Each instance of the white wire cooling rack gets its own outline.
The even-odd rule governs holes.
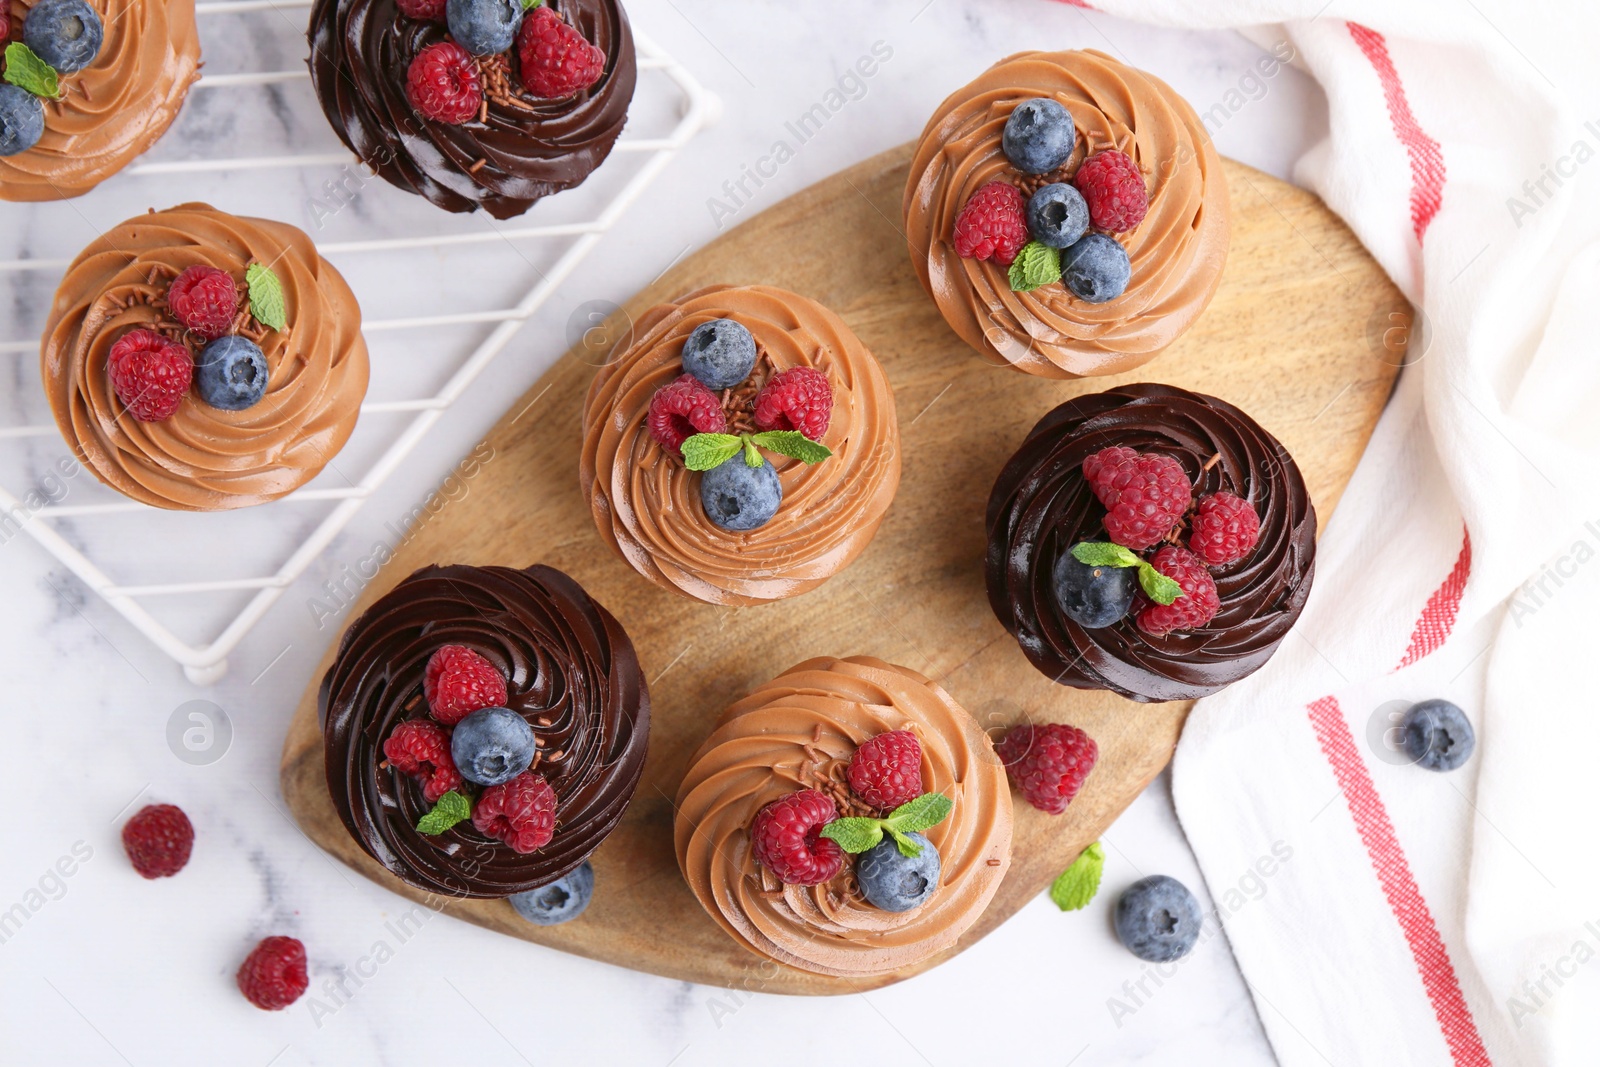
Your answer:
[[[411,413],[411,418],[360,478],[347,486],[307,486],[280,500],[249,510],[290,509],[312,502],[334,502],[332,509],[299,543],[274,572],[263,576],[123,584],[95,561],[93,548],[81,548],[61,529],[69,520],[84,521],[159,510],[126,499],[24,506],[22,497],[0,484],[0,510],[177,663],[194,684],[213,684],[228,671],[227,656],[291,585],[308,570],[465,391],[506,348],[523,324],[533,316],[681,149],[720,113],[720,102],[681,65],[635,30],[640,79],[634,109],[649,93],[677,92],[676,125],[662,137],[630,137],[626,131],[597,175],[632,167],[632,173],[591,220],[545,224],[460,228],[460,232],[317,244],[321,253],[330,257],[423,250],[506,242],[571,242],[513,306],[501,309],[364,321],[364,335],[440,327],[495,325],[431,396],[363,403],[362,414]],[[243,608],[208,642],[199,645],[183,639],[141,603],[150,598],[182,594],[250,594]],[[348,151],[145,162],[126,169],[124,175],[179,175],[276,169],[348,167],[359,162]],[[203,74],[194,92],[260,88],[310,80],[306,69]],[[201,18],[309,8],[312,0],[214,0],[196,4]],[[0,447],[59,435],[53,423],[0,427]],[[0,261],[0,272],[63,272],[70,259],[23,258]],[[0,341],[0,355],[38,354],[37,338]],[[170,560],[171,569],[180,570],[184,561]],[[374,385],[383,370],[374,362]],[[663,77],[646,79],[651,70]]]

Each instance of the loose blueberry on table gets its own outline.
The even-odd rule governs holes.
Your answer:
[[[1455,770],[1465,763],[1475,749],[1475,732],[1465,714],[1459,706],[1442,699],[1430,699],[1413,705],[1403,715],[1400,726],[1405,749],[1416,764],[1429,770],[1442,772]]]
[[[1180,882],[1166,875],[1154,875],[1139,880],[1124,891],[1115,908],[1114,925],[1118,938],[1127,949],[1140,959],[1155,963],[1169,963],[1187,955],[1197,942],[1202,924],[1201,910],[1195,896]]]
[[[594,892],[595,876],[592,864],[587,861],[568,874],[545,885],[507,898],[519,916],[529,923],[540,926],[551,926],[565,923],[580,917],[588,906]]]

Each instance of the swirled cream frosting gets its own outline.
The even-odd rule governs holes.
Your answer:
[[[74,260],[58,288],[42,340],[41,375],[58,426],[79,457],[104,483],[145,504],[175,510],[221,510],[253,505],[281,497],[314,477],[345,443],[353,430],[368,383],[368,357],[356,298],[337,271],[319,256],[309,236],[287,224],[230,215],[204,204],[187,204],[127,220],[105,232]],[[189,394],[170,419],[143,423],[128,413],[112,388],[106,363],[113,343],[132,328],[155,326],[163,321],[162,304],[171,281],[188,266],[206,264],[242,279],[251,262],[269,264],[282,283],[287,315],[286,328],[267,332],[260,343],[269,368],[268,390],[260,402],[242,411],[220,410]]]
[[[1194,110],[1165,83],[1096,51],[1022,52],[1001,61],[944,101],[927,124],[916,148],[902,204],[910,254],[919,278],[954,331],[990,361],[1048,377],[1063,378],[1118,373],[1146,363],[1188,328],[1208,305],[1220,282],[1230,234],[1228,193],[1219,155]],[[1131,260],[1132,277],[1123,295],[1100,304],[1084,302],[1056,283],[1023,293],[1011,290],[1006,269],[992,262],[959,258],[950,240],[955,220],[971,194],[995,179],[1030,188],[1008,162],[1000,145],[1006,120],[1017,105],[1036,96],[1055,99],[1071,113],[1079,142],[1066,167],[1046,180],[1066,180],[1081,160],[1099,151],[1113,148],[1128,154],[1145,174],[1150,210],[1138,227],[1116,236]]]
[[[873,976],[906,967],[953,946],[989,904],[1010,865],[1013,806],[1004,770],[980,727],[942,688],[911,670],[866,657],[812,659],[795,666],[733,705],[697,752],[678,792],[674,842],[680,867],[690,887],[711,918],[750,950],[803,970],[842,977]],[[832,882],[808,887],[781,884],[754,859],[748,830],[756,813],[768,803],[796,790],[818,789],[836,798],[842,815],[864,813],[850,797],[844,771],[856,747],[877,734],[897,730],[915,732],[923,748],[923,788],[952,798],[952,815],[926,833],[941,856],[940,884],[928,900],[910,911],[890,914],[861,898],[850,862]]]
[[[868,545],[892,502],[900,477],[899,436],[892,391],[876,359],[837,315],[813,300],[778,288],[713,286],[648,310],[634,325],[632,344],[596,374],[585,404],[580,478],[600,533],[634,569],[658,585],[710,603],[742,605],[788,598],[812,589],[853,561]],[[751,330],[760,353],[752,381],[801,365],[824,371],[833,387],[834,409],[822,441],[834,454],[816,465],[769,454],[782,482],[783,501],[772,521],[741,534],[719,528],[704,515],[699,493],[700,475],[663,450],[648,432],[647,409],[655,392],[681,375],[681,346],[697,326],[715,318],[732,318]]]
[[[159,139],[174,121],[191,85],[198,79],[200,53],[193,0],[89,0],[102,18],[104,41],[93,63],[83,70],[61,76],[62,99],[45,103],[45,130],[38,144],[20,154],[0,158],[0,199],[12,201],[48,201],[80,196],[115,174]],[[38,0],[0,0],[10,5],[13,40],[21,40],[22,19]]]

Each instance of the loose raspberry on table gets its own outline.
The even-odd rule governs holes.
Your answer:
[[[844,851],[838,843],[820,835],[821,828],[839,816],[834,801],[818,790],[804,790],[789,794],[767,804],[756,815],[751,826],[752,848],[755,859],[781,881],[787,884],[806,886],[821,884],[835,878],[844,864]]]
[[[1004,181],[992,181],[978,189],[962,208],[955,221],[952,240],[957,253],[960,257],[981,260],[992,260],[1000,266],[1009,267],[1030,237],[1026,219],[1026,202],[1020,190]]]
[[[1122,151],[1106,150],[1091,156],[1080,165],[1073,180],[1089,207],[1091,224],[1097,229],[1112,233],[1118,233],[1133,229],[1145,217],[1149,202],[1144,178],[1135,162]]]
[[[437,724],[424,720],[409,720],[399,724],[383,744],[383,755],[395,769],[422,782],[424,799],[433,804],[446,793],[460,788],[463,780],[451,755],[449,734]]]
[[[724,433],[727,428],[726,417],[719,398],[690,374],[685,373],[673,382],[659,389],[652,398],[648,409],[647,424],[652,437],[671,455],[680,455],[683,441],[698,433]]]
[[[1082,730],[1066,724],[1023,724],[1012,728],[996,747],[996,752],[1004,765],[1013,784],[1031,805],[1049,814],[1061,814],[1078,793],[1098,758],[1098,749],[1094,740]]]
[[[866,803],[880,810],[890,810],[923,794],[921,766],[922,749],[917,737],[909,731],[900,730],[879,734],[862,743],[852,756],[847,767],[847,778],[853,792]]]
[[[453,41],[443,41],[422,49],[412,61],[407,73],[407,97],[423,116],[432,120],[455,125],[467,123],[479,114],[484,99],[477,66],[470,53]]]
[[[454,725],[471,712],[484,708],[505,706],[508,699],[507,682],[501,671],[479,653],[460,645],[447,645],[439,648],[429,657],[424,676],[424,694],[433,717],[445,725]]]
[[[1202,560],[1189,550],[1177,545],[1168,545],[1160,549],[1149,562],[1156,570],[1178,582],[1184,593],[1169,605],[1150,604],[1139,611],[1136,620],[1139,629],[1153,636],[1161,636],[1173,631],[1196,629],[1208,624],[1219,610],[1220,600],[1215,581]]]
[[[553,837],[558,798],[547,780],[540,774],[524,772],[507,782],[485,788],[474,807],[472,818],[473,825],[483,834],[500,840],[520,854],[532,853],[548,844]]]
[[[248,1001],[262,1010],[282,1010],[298,1000],[308,987],[307,960],[304,945],[298,939],[284,936],[271,936],[262,940],[242,963],[237,975],[238,987]]]
[[[193,826],[184,812],[173,804],[145,806],[126,822],[122,831],[123,845],[133,867],[143,878],[150,879],[173,876],[185,867],[191,856],[195,836]]]
[[[215,340],[231,332],[239,307],[238,291],[233,275],[208,265],[196,264],[183,270],[170,285],[167,296],[168,306],[174,318],[182,325],[209,340]]]
[[[820,441],[830,425],[834,391],[825,373],[814,367],[798,366],[777,374],[762,387],[753,404],[753,418],[758,429],[798,431],[812,441]]]
[[[108,369],[114,391],[129,412],[139,421],[154,422],[171,418],[192,386],[193,358],[185,346],[152,330],[140,328],[129,331],[112,345],[108,358]]]
[[[540,6],[526,16],[518,33],[517,46],[522,83],[537,97],[555,99],[568,97],[595,84],[603,72],[606,60],[605,52],[588,42],[579,31],[567,23],[548,6]]]
[[[445,19],[447,0],[396,0],[398,6],[402,13],[413,19],[441,21]]]
[[[1139,453],[1128,447],[1112,446],[1101,450],[1083,460],[1082,470],[1093,492],[1107,511],[1103,523],[1113,542],[1136,551],[1145,549],[1161,541],[1184,516],[1192,499],[1191,484],[1182,466],[1174,457],[1153,453]]]
[[[1259,537],[1259,516],[1246,501],[1232,493],[1220,492],[1200,498],[1196,509],[1189,543],[1191,550],[1210,566],[1221,566],[1244,558],[1254,549]]]

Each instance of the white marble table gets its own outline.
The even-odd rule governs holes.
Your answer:
[[[1235,35],[1158,31],[1039,0],[806,1],[630,0],[633,20],[724,98],[725,117],[673,164],[410,462],[233,655],[231,675],[203,691],[25,536],[0,542],[7,816],[0,820],[0,1059],[9,1064],[363,1064],[666,1063],[817,1062],[846,1053],[852,1062],[1257,1063],[1272,1060],[1246,988],[1220,935],[1161,978],[1117,945],[1107,918],[1114,893],[1141,874],[1165,871],[1203,890],[1162,780],[1148,790],[1108,835],[1107,892],[1085,912],[1064,916],[1042,897],[969,952],[931,974],[867,996],[803,1001],[696,987],[562,955],[438,917],[402,943],[387,925],[409,905],[327,859],[290,823],[277,788],[278,751],[290,712],[336,626],[322,588],[415,505],[566,346],[568,316],[587,300],[622,300],[735,217],[744,218],[842,167],[916,135],[934,104],[996,57],[1028,47],[1095,47],[1162,75],[1203,111],[1222,103],[1215,135],[1224,153],[1281,176],[1325,128],[1325,105],[1316,87],[1294,70],[1257,82],[1249,71],[1260,50]],[[71,205],[0,206],[0,255],[69,256],[104,226],[145,207],[197,198],[310,226],[319,177],[249,174],[124,178]],[[154,158],[337,149],[303,83],[259,90],[244,108],[198,92]],[[181,804],[199,828],[194,860],[179,878],[148,884],[131,872],[117,838],[124,814],[153,799]],[[247,949],[269,932],[301,937],[311,954],[313,988],[299,1005],[270,1016],[244,1003],[232,976]],[[188,538],[68,530],[123,560],[265,553],[274,520],[260,510]],[[212,71],[289,68],[305,47],[281,14],[205,23],[203,37]],[[166,734],[176,708],[198,698],[226,708],[233,734],[223,758],[200,766],[177,759]],[[775,175],[733,201],[726,189],[831,88],[848,99]],[[415,201],[373,182],[336,221],[345,234],[388,235],[423,217]],[[0,276],[1,340],[25,338],[40,328],[54,278]],[[7,421],[37,419],[43,410],[34,360],[5,356]],[[66,448],[47,439],[8,452],[8,478],[40,481]],[[838,80],[876,46],[892,53],[871,80]],[[441,306],[497,278],[435,281]],[[375,348],[378,376],[417,353]],[[424,253],[393,269],[426,273],[433,261]],[[405,339],[426,358],[428,336]]]

